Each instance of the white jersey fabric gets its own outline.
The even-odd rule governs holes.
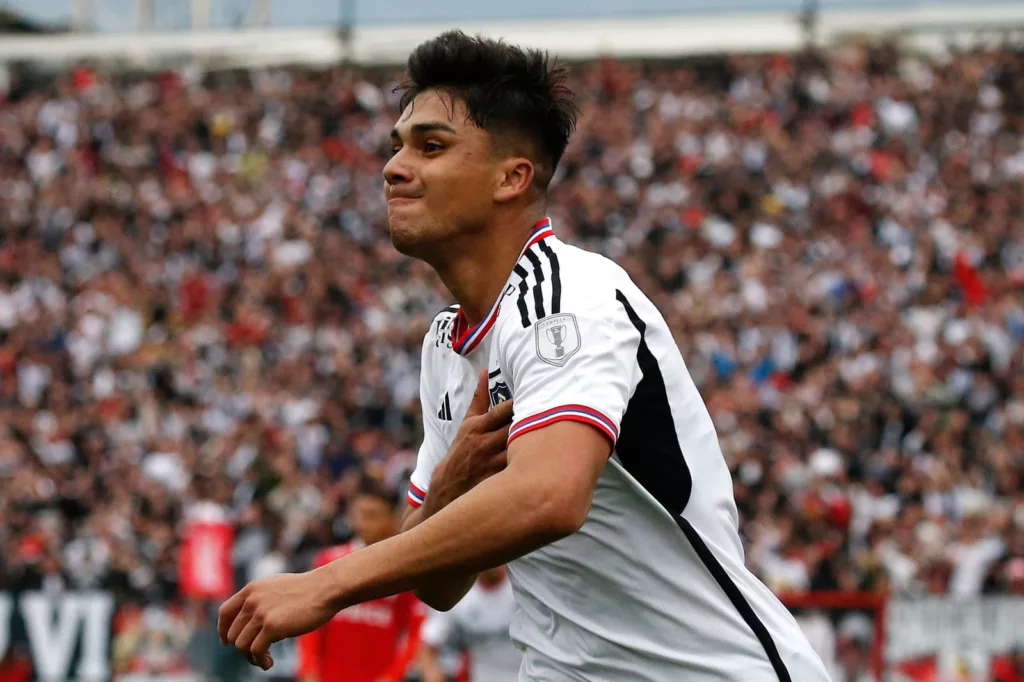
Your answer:
[[[431,610],[421,629],[421,637],[424,643],[437,649],[447,646],[469,654],[470,682],[514,682],[518,680],[523,655],[513,644],[509,636],[509,629],[516,610],[516,603],[511,584],[507,579],[494,586],[484,586],[478,581],[457,605],[447,613]]]
[[[537,224],[503,292],[485,318],[476,327],[468,327],[456,305],[437,315],[423,343],[421,387],[425,436],[411,480],[408,500],[415,506],[424,502],[433,470],[446,453],[471,400],[481,368],[489,369],[491,404],[514,397],[514,415],[509,440],[564,419],[587,423],[605,434],[614,445],[611,458],[600,477],[586,522],[578,532],[509,564],[509,574],[519,608],[510,633],[524,655],[520,678],[524,682],[827,682],[827,674],[791,614],[745,566],[732,481],[710,417],[661,314],[618,265],[605,257],[567,245],[556,238],[548,219]]]

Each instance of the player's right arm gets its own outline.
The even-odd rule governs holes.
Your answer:
[[[505,467],[505,446],[512,417],[512,403],[507,401],[490,410],[486,369],[482,371],[476,392],[451,446],[446,450],[439,423],[430,407],[438,402],[439,397],[432,388],[436,382],[431,359],[436,350],[434,326],[424,338],[421,360],[420,395],[424,436],[417,458],[417,464],[411,478],[408,496],[409,507],[403,516],[401,532],[411,530],[482,481]],[[437,577],[414,592],[417,597],[437,611],[447,611],[460,601],[474,584],[477,575],[460,573]]]

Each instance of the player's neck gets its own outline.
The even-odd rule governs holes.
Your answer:
[[[527,217],[517,220],[494,225],[476,234],[467,236],[446,253],[445,261],[434,267],[446,287],[459,303],[466,322],[471,325],[479,323],[486,315],[500,294],[537,220]]]

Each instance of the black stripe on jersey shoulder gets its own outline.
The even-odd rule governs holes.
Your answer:
[[[657,360],[646,343],[647,326],[621,291],[616,290],[616,298],[640,336],[636,359],[643,376],[629,401],[621,422],[620,433],[615,449],[625,470],[657,500],[677,524],[702,562],[761,644],[780,682],[792,682],[790,675],[769,632],[719,561],[687,519],[682,516],[690,498],[693,482],[678,436],[663,375]]]
[[[532,289],[537,320],[545,318],[545,310],[542,286],[545,279],[542,265],[538,256],[531,249],[526,251],[525,255],[532,265],[534,276],[534,283]]]
[[[550,265],[552,297],[551,302],[551,313],[554,314],[560,313],[561,290],[560,271],[560,264],[557,256],[553,249],[543,240],[538,243],[541,250],[546,257]]]
[[[525,297],[529,289],[526,279],[528,275],[527,270],[517,263],[514,268],[515,273],[519,276],[519,295],[517,301],[517,305],[520,315],[522,327],[527,329],[531,323]]]
[[[527,269],[520,264],[515,265],[515,271],[519,276],[519,296],[517,302],[523,327],[527,329],[532,323],[527,297],[531,291],[535,320],[540,320],[550,314],[557,314],[561,312],[562,285],[559,259],[554,250],[542,240],[525,252],[524,256],[530,263],[533,276],[532,285],[526,281],[529,276]],[[546,291],[545,282],[550,282],[550,304]]]
[[[501,369],[499,368],[497,369],[492,371],[488,373],[488,378],[492,378],[491,379],[495,378],[501,374]]]

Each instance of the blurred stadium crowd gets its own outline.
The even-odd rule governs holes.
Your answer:
[[[848,47],[833,54],[731,58],[687,65],[605,61],[575,67],[583,120],[557,174],[549,212],[561,237],[618,259],[665,313],[715,420],[734,476],[749,564],[777,591],[840,590],[964,596],[1024,590],[1024,52],[968,52],[933,62],[885,48]],[[188,69],[143,77],[110,76],[83,66],[47,85],[13,82],[0,114],[0,589],[105,587],[129,604],[178,600],[180,528],[188,517],[228,519],[237,529],[233,555],[237,583],[280,570],[304,570],[317,550],[347,535],[345,500],[365,472],[401,490],[413,463],[419,436],[418,369],[421,334],[448,296],[427,266],[399,257],[388,241],[381,173],[395,112],[394,72],[277,70],[203,75]]]

